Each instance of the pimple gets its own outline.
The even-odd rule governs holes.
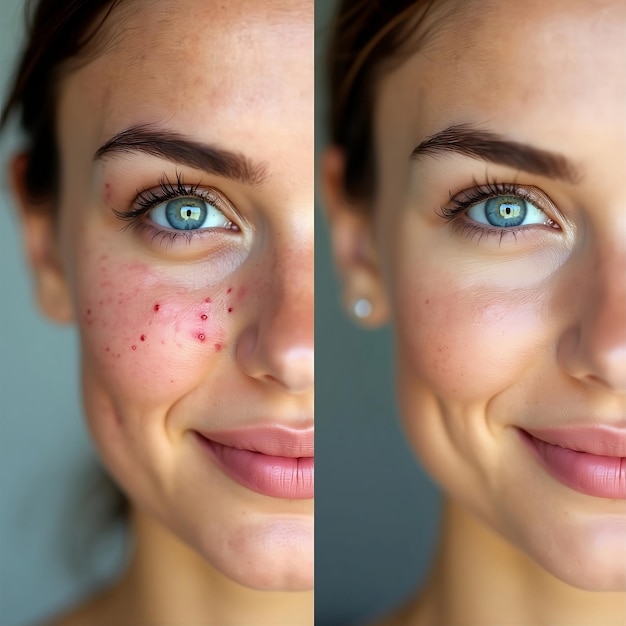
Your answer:
[[[233,307],[229,307],[228,309],[228,313],[231,313],[233,311]]]
[[[206,338],[205,334],[201,333],[197,335],[198,340],[204,342]]]
[[[137,348],[137,346],[136,345],[132,345],[132,350],[136,350]]]
[[[153,308],[154,312],[158,312],[160,309],[160,304],[156,303]]]
[[[205,298],[204,302],[207,303],[211,303],[211,301],[212,301],[210,297],[206,297],[208,298]]]
[[[216,343],[214,347],[215,347],[216,351],[218,351],[218,352],[222,350],[222,345],[218,343]]]
[[[110,200],[112,195],[112,187],[110,183],[105,183],[104,192],[104,200],[107,204]]]
[[[208,319],[208,316],[204,313],[200,315],[200,319],[204,321]]]
[[[230,287],[228,288],[226,293],[229,294],[232,292],[232,287]]]
[[[142,342],[146,340],[146,335],[144,335],[142,334],[140,338],[140,339]]]

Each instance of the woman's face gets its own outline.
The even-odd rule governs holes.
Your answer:
[[[373,205],[373,245],[368,255],[359,234],[369,227],[346,211],[335,212],[338,248],[350,297],[372,297],[374,322],[389,308],[395,326],[399,401],[406,432],[424,464],[450,495],[462,502],[552,573],[572,585],[598,590],[623,589],[626,582],[626,275],[626,117],[626,7],[622,1],[519,2],[443,3],[426,21],[431,30],[418,52],[380,82],[374,122],[378,186]]]
[[[62,167],[57,240],[61,269],[35,255],[44,306],[56,317],[73,316],[81,333],[84,395],[89,426],[106,465],[137,506],[148,511],[226,575],[243,584],[260,589],[306,589],[312,586],[313,219],[313,3],[185,0],[130,4],[112,15],[109,35],[95,60],[70,72],[60,85],[58,128]],[[31,249],[45,248],[31,224]]]

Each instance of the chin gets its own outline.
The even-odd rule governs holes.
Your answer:
[[[286,592],[300,592],[313,590],[314,584],[313,547],[313,520],[301,519],[270,519],[243,525],[238,529],[232,528],[217,542],[214,536],[205,538],[198,550],[210,564],[228,578],[242,586],[261,591]]]

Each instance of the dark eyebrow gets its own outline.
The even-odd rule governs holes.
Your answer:
[[[436,156],[441,152],[451,152],[508,166],[531,173],[575,183],[580,181],[581,175],[572,163],[562,155],[535,148],[528,145],[508,140],[493,132],[475,129],[469,123],[451,126],[429,137],[418,145],[412,152],[411,159],[424,155]]]
[[[266,166],[263,162],[255,164],[243,154],[226,150],[217,146],[200,143],[172,131],[157,129],[147,125],[131,127],[115,135],[97,150],[93,160],[99,160],[110,154],[139,152],[166,159],[173,162],[250,185],[260,185],[267,177]]]

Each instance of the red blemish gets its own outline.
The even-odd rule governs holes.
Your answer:
[[[430,302],[429,298],[428,300],[427,298],[425,301],[425,304],[429,304]]]
[[[233,310],[233,308],[231,307],[228,308],[228,313],[231,313]]]
[[[156,313],[157,312],[160,310],[160,303],[159,305],[158,303],[154,305],[153,309]]]
[[[226,293],[228,294],[232,292],[232,287],[230,287],[228,288]]]
[[[198,339],[201,341],[205,341],[206,337],[204,334],[200,333],[199,335],[198,333]]]
[[[218,343],[214,346],[216,350],[217,352],[218,350],[218,352],[222,350],[222,345]]]
[[[205,314],[203,314],[199,317],[203,320],[207,320],[208,316]]]
[[[104,301],[103,300],[99,300],[99,304],[102,305],[104,304]]]
[[[208,297],[204,299],[205,303],[211,303],[211,299],[212,298]]]
[[[136,344],[135,346],[134,344],[132,347],[132,350],[136,350],[137,348]]]
[[[140,339],[142,342],[146,340],[146,336],[145,335],[141,335]]]
[[[106,352],[109,352],[110,350],[110,348],[108,347],[106,347]]]
[[[91,315],[92,312],[91,309],[87,309],[87,315]]]
[[[105,202],[109,202],[111,197],[112,192],[111,185],[110,183],[105,183],[105,189],[104,198]]]

